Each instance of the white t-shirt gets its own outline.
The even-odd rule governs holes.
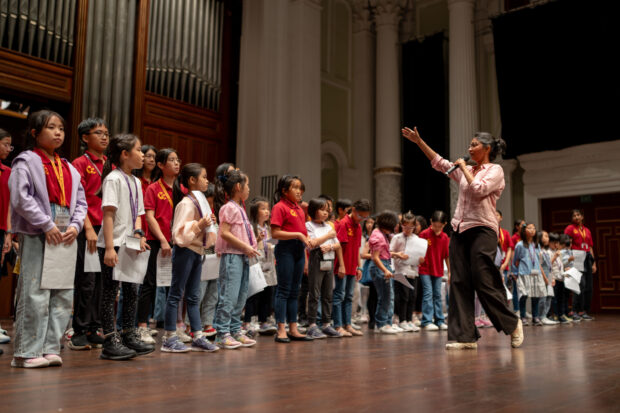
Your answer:
[[[313,239],[322,237],[328,234],[333,228],[329,224],[323,223],[319,224],[311,221],[305,223],[308,233],[308,238]],[[330,251],[323,254],[323,260],[335,260],[335,251]],[[337,236],[329,239],[320,245],[338,245]],[[318,245],[315,249],[320,247]]]
[[[407,237],[402,232],[395,235],[392,239],[390,243],[390,252],[405,252],[408,243],[419,237],[417,235],[413,234]],[[394,273],[402,274],[410,278],[414,278],[417,274],[417,266],[408,265],[404,263],[404,261],[399,258],[395,257],[391,260],[393,261],[394,269]]]
[[[102,207],[111,206],[116,208],[114,219],[114,227],[113,232],[114,246],[119,247],[124,244],[127,236],[133,236],[134,225],[132,213],[132,206],[130,200],[130,191],[135,203],[136,196],[138,200],[138,216],[145,214],[140,180],[133,176],[127,176],[118,168],[109,173],[104,180],[102,186]],[[97,247],[105,248],[105,244],[103,224],[98,235]]]

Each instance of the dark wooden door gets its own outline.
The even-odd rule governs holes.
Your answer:
[[[615,193],[548,199],[543,199],[541,203],[541,212],[543,229],[554,232],[563,233],[564,229],[570,222],[570,211],[575,208],[583,209],[585,216],[585,224],[592,232],[594,244],[594,250],[597,261],[598,270],[594,277],[594,288],[592,306],[592,312],[620,310],[620,193]]]

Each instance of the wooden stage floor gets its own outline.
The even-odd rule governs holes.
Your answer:
[[[147,412],[208,411],[231,412],[247,411],[380,412],[463,412],[482,411],[489,412],[574,411],[599,412],[620,411],[620,315],[605,315],[592,322],[565,326],[525,327],[525,343],[521,349],[511,349],[508,337],[489,329],[481,330],[483,336],[476,351],[445,351],[446,332],[403,333],[394,337],[367,332],[364,337],[278,344],[270,337],[260,337],[256,348],[208,353],[171,354],[156,352],[130,361],[116,362],[99,360],[99,351],[74,352],[66,348],[61,354],[65,363],[64,367],[32,370],[10,368],[12,344],[0,346],[6,353],[0,357],[0,412]]]

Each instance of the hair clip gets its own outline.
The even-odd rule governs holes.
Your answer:
[[[225,183],[227,181],[228,177],[225,175],[219,175],[218,178],[222,183]]]

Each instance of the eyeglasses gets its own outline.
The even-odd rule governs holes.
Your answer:
[[[146,160],[147,159],[155,159],[155,155],[149,154],[148,154],[144,156]]]
[[[110,136],[109,132],[106,132],[99,130],[91,132],[88,134],[94,134],[98,136],[99,137],[104,136],[109,138]]]
[[[180,164],[182,163],[181,159],[177,158],[172,158],[174,159],[168,159],[169,162]]]
[[[3,145],[10,151],[8,152],[12,152],[14,150],[14,146],[11,145],[6,143],[3,143]]]

